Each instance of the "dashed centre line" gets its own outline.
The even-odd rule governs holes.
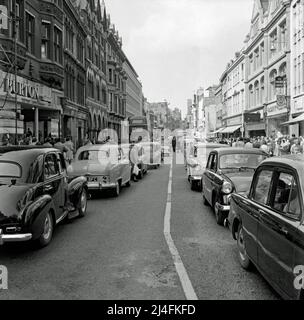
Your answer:
[[[176,270],[178,275],[185,295],[187,300],[198,300],[197,296],[194,290],[191,282],[184,265],[177,249],[171,236],[171,216],[172,202],[171,204],[172,196],[172,183],[173,161],[173,156],[172,158],[170,168],[168,187],[168,191],[166,207],[164,221],[164,234],[168,247],[173,259]]]

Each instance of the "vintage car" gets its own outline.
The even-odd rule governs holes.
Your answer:
[[[119,196],[122,186],[130,187],[131,173],[131,164],[128,157],[124,153],[121,147],[115,144],[104,144],[102,145],[91,145],[82,147],[77,150],[75,157],[72,163],[68,168],[68,172],[71,177],[82,175],[87,178],[88,189],[90,192],[95,191],[101,191],[108,190],[112,191],[114,196]]]
[[[214,143],[197,143],[190,149],[187,157],[186,164],[187,176],[191,186],[191,190],[196,190],[201,191],[202,185],[202,177],[204,172],[206,168],[207,160],[211,151],[217,148],[221,148],[230,147],[226,145]]]
[[[281,296],[286,299],[304,299],[303,277],[304,269],[304,201],[304,155],[291,155],[267,159],[259,165],[254,175],[249,192],[242,194],[233,194],[231,200],[231,208],[229,216],[229,226],[234,239],[237,240],[238,256],[241,266],[246,270],[253,264]]]
[[[204,203],[205,205],[210,204],[214,210],[217,223],[222,226],[228,215],[230,208],[230,198],[232,193],[237,192],[248,192],[252,178],[256,168],[267,156],[264,152],[258,149],[240,148],[220,148],[212,151],[209,155],[206,169],[203,174],[202,183],[202,192]]]
[[[87,207],[87,183],[85,177],[77,177],[68,183],[65,160],[62,153],[58,150],[49,148],[19,147],[0,147],[0,245],[9,242],[19,242],[23,241],[34,240],[42,247],[47,245],[51,242],[54,229],[55,226],[65,218],[83,217],[86,213]]]
[[[157,142],[145,142],[141,144],[144,150],[144,158],[143,162],[148,166],[148,168],[152,167],[156,168],[160,167],[161,163],[161,144]]]

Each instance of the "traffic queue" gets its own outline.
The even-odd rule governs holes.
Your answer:
[[[113,196],[118,197],[122,187],[131,187],[131,180],[136,181],[143,178],[150,167],[158,168],[161,163],[161,147],[159,143],[142,142],[140,138],[137,144],[120,145],[108,143],[102,144],[87,145],[78,149],[72,162],[67,162],[62,151],[53,147],[43,146],[10,146],[0,147],[0,246],[8,242],[22,242],[33,241],[40,247],[45,247],[51,242],[55,226],[63,221],[85,216],[87,212],[87,202],[90,198],[92,193],[100,194],[107,191],[111,192]]]
[[[272,157],[261,149],[238,147],[232,147],[220,144],[216,145],[208,143],[192,143],[186,165],[188,180],[191,184],[191,189],[195,189],[202,193],[203,204],[211,207],[215,215],[216,222],[229,228],[237,245],[238,259],[244,269],[249,270],[254,266],[284,299],[304,299],[303,277],[304,265],[304,171],[304,154],[286,155]]]

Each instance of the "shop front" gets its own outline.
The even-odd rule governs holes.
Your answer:
[[[283,135],[288,135],[289,133],[289,127],[283,124],[288,121],[288,114],[286,106],[282,108],[282,107],[278,106],[277,103],[275,103],[270,105],[267,108],[267,128],[266,132],[267,136],[274,136],[278,134],[279,133]]]
[[[241,137],[242,135],[242,115],[239,115],[234,117],[226,119],[226,126],[222,131],[221,129],[220,134],[227,138],[236,137]]]
[[[88,117],[88,112],[82,107],[78,105],[70,103],[66,103],[65,99],[63,99],[63,103],[62,108],[63,106],[62,123],[62,136],[65,138],[69,137],[77,148],[83,145],[84,140],[88,129],[87,121]]]
[[[0,126],[1,130],[0,135],[9,135],[10,143],[17,143],[28,130],[38,139],[42,141],[48,136],[59,136],[60,128],[60,118],[61,110],[60,101],[63,94],[62,91],[55,90],[49,87],[22,77],[17,76],[17,82],[14,75],[0,70],[0,99]],[[6,138],[1,137],[0,141]]]

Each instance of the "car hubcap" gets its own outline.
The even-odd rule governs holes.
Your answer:
[[[45,220],[43,236],[45,240],[49,239],[50,236],[52,231],[52,223],[51,218],[49,214],[48,213]]]
[[[86,210],[87,202],[87,198],[86,193],[87,192],[83,191],[81,197],[81,208],[82,212],[85,212]]]
[[[243,232],[243,228],[241,228],[239,232],[238,243],[239,252],[240,256],[243,261],[246,259],[246,253],[244,237]]]

